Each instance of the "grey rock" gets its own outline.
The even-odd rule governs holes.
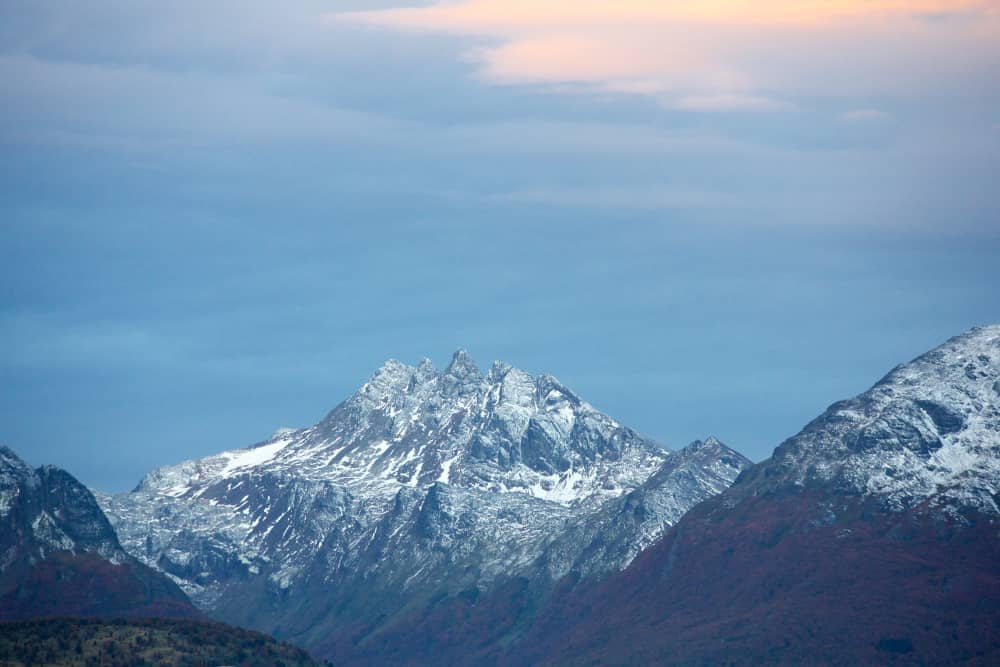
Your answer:
[[[1000,515],[1000,409],[995,388],[1000,381],[1000,324],[972,329],[910,362],[894,369],[871,389],[850,400],[838,402],[775,450],[774,456],[748,473],[752,478],[730,490],[730,495],[761,493],[788,487],[830,487],[843,494],[868,497],[889,510],[901,511],[921,506],[958,518],[965,507],[990,515]]]
[[[568,573],[591,577],[622,568],[695,504],[725,489],[750,462],[712,438],[674,454],[594,408],[552,376],[535,377],[499,361],[484,374],[462,349],[440,373],[425,359],[416,368],[389,360],[354,394],[312,427],[278,434],[259,445],[151,471],[131,493],[99,497],[128,552],[172,577],[201,608],[220,619],[257,628],[312,646],[331,628],[368,619],[374,628],[397,615],[448,596],[485,591],[516,576],[532,580],[541,591]]]

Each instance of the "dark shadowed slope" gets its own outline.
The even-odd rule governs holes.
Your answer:
[[[504,662],[549,664],[758,664],[762,662],[842,664],[1000,664],[1000,410],[1000,326],[978,328],[895,370],[864,395],[837,404],[780,447],[769,460],[744,473],[730,490],[699,505],[621,574],[612,576],[598,587],[570,592],[546,611],[521,644],[504,655]]]
[[[8,449],[0,447],[0,620],[58,616],[199,616],[182,591],[170,580],[127,555],[120,545],[114,531],[91,493],[68,473],[48,466],[33,470]]]

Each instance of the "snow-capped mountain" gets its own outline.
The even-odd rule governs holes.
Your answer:
[[[888,508],[900,511],[923,504],[953,512],[965,507],[992,515],[1000,515],[1000,325],[976,328],[905,364],[897,367],[870,389],[855,398],[833,404],[826,412],[776,449],[773,457],[752,472],[746,482],[732,491],[757,492],[786,485],[803,486],[830,485],[842,492],[876,498]]]
[[[776,449],[772,458],[749,469],[727,490],[695,507],[623,572],[613,574],[589,590],[563,598],[536,616],[536,623],[507,648],[493,644],[470,657],[470,643],[435,646],[434,659],[455,664],[995,664],[1000,658],[997,628],[1000,623],[1000,379],[1000,324],[972,329],[891,372],[868,391],[836,404]],[[462,638],[506,617],[505,600],[479,600],[475,624],[453,626],[451,637]],[[376,662],[406,644],[404,638],[341,664]],[[436,625],[429,617],[396,637],[420,636]]]
[[[606,503],[595,513],[589,513],[572,518],[561,530],[557,538],[547,545],[543,560],[550,565],[549,576],[558,578],[571,571],[582,576],[596,576],[609,571],[624,569],[644,548],[657,540],[692,507],[691,499],[695,497],[710,497],[723,492],[733,483],[733,473],[748,466],[748,461],[712,436],[704,441],[696,441],[670,457],[658,471],[635,490]]]
[[[571,571],[586,576],[622,568],[694,504],[725,489],[750,462],[713,439],[673,454],[592,407],[551,376],[534,377],[499,361],[483,374],[461,349],[442,373],[425,360],[415,368],[390,360],[362,388],[313,427],[280,433],[258,445],[152,471],[132,493],[99,497],[128,552],[173,577],[202,608],[224,620],[258,627],[315,649],[332,629],[367,623],[362,636],[390,622],[395,615],[448,595],[491,589],[517,577],[538,581],[540,589]]]
[[[110,524],[90,491],[65,471],[48,465],[33,470],[8,448],[0,447],[0,619],[24,618],[58,615],[198,615],[179,588],[161,575],[138,563],[123,550]]]
[[[24,565],[32,565],[57,551],[78,552],[92,552],[113,563],[120,564],[126,560],[126,555],[120,546],[113,530],[89,491],[66,473],[49,465],[35,470],[20,459],[13,451],[5,447],[0,447],[0,520],[5,525],[0,535],[3,556],[0,560],[0,577],[19,560]]]
[[[617,496],[645,480],[669,454],[590,406],[550,376],[535,377],[497,361],[484,377],[464,350],[457,351],[445,372],[437,373],[427,359],[415,368],[390,360],[359,391],[312,428],[281,433],[261,445],[155,471],[140,483],[139,490],[178,497],[204,497],[220,490],[212,485],[250,471],[289,472],[299,479],[329,481],[372,498],[390,498],[403,486],[422,488],[437,482],[496,492],[517,491],[566,505]]]

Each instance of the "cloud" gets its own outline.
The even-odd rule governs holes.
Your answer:
[[[875,109],[856,109],[844,113],[839,116],[840,120],[850,123],[876,123],[885,122],[893,120],[893,116],[886,112]]]
[[[823,22],[845,17],[878,15],[894,13],[930,15],[990,9],[989,0],[774,0],[764,3],[754,0],[707,0],[697,3],[680,0],[621,0],[611,3],[600,0],[462,0],[458,2],[442,2],[426,7],[411,7],[339,13],[332,16],[349,17],[377,24],[425,30],[446,30],[464,33],[507,34],[511,31],[527,31],[541,29],[605,26],[640,23],[661,24],[682,21],[761,25]]]
[[[101,146],[116,148],[154,150],[161,147],[171,150],[229,143],[256,144],[303,141],[327,143],[390,141],[393,134],[402,133],[403,123],[378,114],[351,110],[313,100],[283,95],[263,78],[205,72],[177,72],[138,65],[97,64],[43,60],[32,56],[0,55],[0,79],[11,83],[0,91],[0,138],[6,141]]]
[[[5,353],[0,359],[0,364],[8,368],[37,368],[139,365],[144,367],[168,365],[179,362],[185,352],[176,341],[134,323],[101,321],[71,321],[62,316],[44,312],[7,312],[0,312],[4,333],[2,337]]]
[[[660,188],[616,187],[581,188],[552,187],[548,188],[535,188],[513,191],[494,196],[492,200],[505,203],[532,204],[591,208],[596,207],[619,210],[626,209],[653,210],[674,209],[711,208],[733,205],[735,201],[732,196],[722,193],[664,187]]]
[[[762,96],[750,95],[724,95],[683,97],[672,104],[672,108],[694,111],[710,112],[743,111],[757,112],[786,110],[792,107],[788,104],[779,100]]]
[[[634,162],[660,159],[667,156],[688,159],[697,156],[727,157],[743,159],[751,155],[773,155],[774,151],[750,142],[741,141],[709,132],[673,131],[660,127],[630,123],[566,122],[534,120],[462,125],[437,130],[428,129],[428,135],[434,155],[453,159],[460,156],[477,158],[510,156],[520,160],[527,158],[567,158],[573,162],[591,162],[597,159]]]
[[[890,93],[908,88],[927,93],[939,82],[964,78],[971,70],[981,77],[1000,56],[1000,14],[989,0],[778,0],[764,3],[748,0],[712,0],[696,3],[673,0],[622,0],[614,3],[591,0],[462,0],[425,6],[327,14],[328,22],[362,24],[384,29],[460,35],[480,42],[464,56],[475,65],[477,78],[489,84],[545,87],[562,92],[611,93],[652,97],[664,108],[696,112],[761,112],[786,110],[795,105],[791,98],[855,98],[877,89]],[[963,16],[962,21],[926,21],[925,16]]]

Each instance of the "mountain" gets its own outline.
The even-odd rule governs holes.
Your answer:
[[[89,490],[64,471],[47,465],[34,471],[9,449],[0,446],[0,620],[53,616],[200,616],[182,591],[165,577],[130,557],[121,547],[113,529]]]
[[[491,660],[519,664],[883,664],[999,664],[1000,656],[1000,325],[973,330],[892,371],[865,394],[837,403],[774,451],[772,458],[745,471],[729,490],[698,505],[622,572],[613,574],[596,586],[574,588],[544,610],[513,650],[491,653]],[[483,601],[502,617],[505,600]]]
[[[512,633],[529,621],[559,581],[568,576],[588,579],[621,569],[695,504],[724,490],[751,462],[712,438],[674,454],[595,409],[550,375],[535,377],[499,361],[483,373],[461,349],[441,373],[425,360],[415,368],[390,360],[358,391],[311,428],[280,432],[259,445],[151,471],[131,493],[98,497],[129,553],[169,575],[211,616],[296,641],[320,656],[341,661],[374,645],[391,629],[444,604],[512,590],[527,591],[532,599],[503,628]]]

